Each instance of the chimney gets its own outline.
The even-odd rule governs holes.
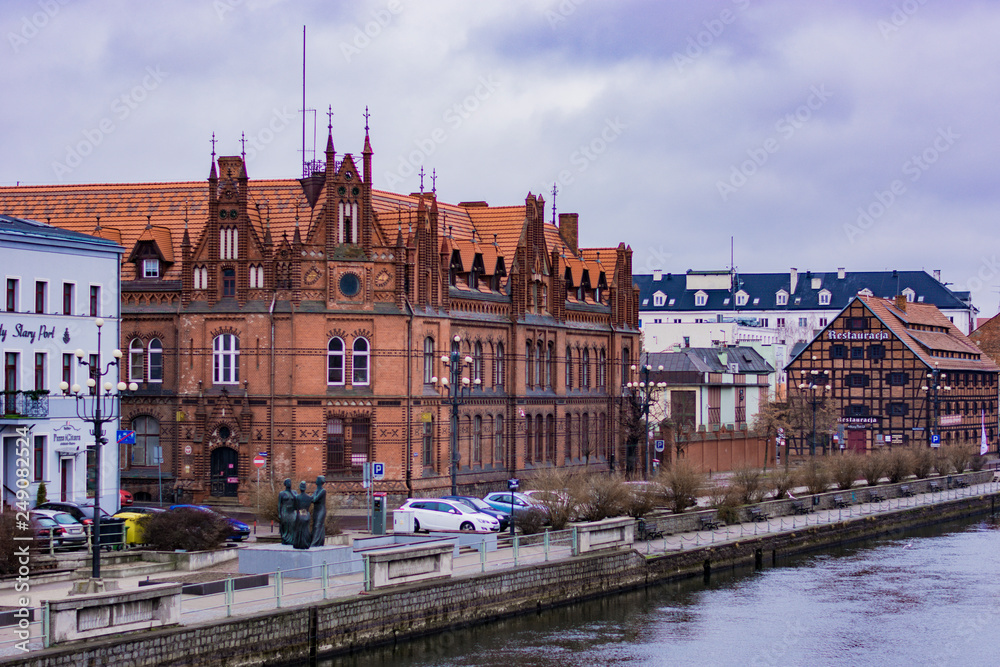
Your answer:
[[[653,281],[656,282],[660,282],[662,278],[662,270],[660,269],[654,269],[653,272]]]
[[[573,254],[578,253],[578,219],[579,215],[576,213],[559,213],[559,230],[562,238]]]
[[[843,267],[838,267],[837,272],[838,280],[844,280],[846,277],[846,269]]]
[[[937,269],[933,271],[933,276],[936,281],[941,282],[941,269]]]
[[[790,294],[794,294],[796,290],[797,286],[798,276],[798,270],[793,267],[790,270]]]
[[[907,301],[906,296],[902,295],[895,295],[895,307],[902,312],[906,312],[906,307]]]

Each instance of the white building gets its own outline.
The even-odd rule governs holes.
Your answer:
[[[113,241],[52,227],[43,223],[0,215],[0,269],[4,298],[0,312],[0,360],[3,364],[0,421],[0,474],[3,504],[10,507],[16,499],[20,469],[27,469],[30,504],[34,505],[39,483],[45,482],[48,498],[80,502],[93,502],[96,469],[92,425],[78,418],[76,400],[60,392],[60,382],[82,385],[85,397],[89,368],[79,364],[75,352],[82,349],[84,361],[102,363],[102,372],[114,358],[113,353],[120,338],[120,260],[124,249]],[[115,440],[117,421],[103,425],[108,444],[101,448],[101,507],[112,511],[119,507],[118,448]],[[119,380],[116,365],[103,380],[117,385]],[[98,350],[98,317],[104,321]],[[94,399],[87,395],[85,402],[90,409]]]

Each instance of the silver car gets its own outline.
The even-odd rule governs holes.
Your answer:
[[[36,516],[40,516],[49,518],[56,522],[61,530],[53,536],[56,546],[81,546],[85,544],[87,539],[87,534],[84,526],[71,515],[66,512],[51,510],[45,510],[35,509],[30,513]]]

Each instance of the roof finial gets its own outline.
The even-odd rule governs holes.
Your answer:
[[[448,238],[451,239],[452,239],[453,226],[452,225],[448,225]]]
[[[364,116],[366,121],[365,128],[366,135],[368,134],[369,130],[369,119],[370,115],[369,111],[369,107],[366,105]]]
[[[184,220],[185,226],[185,230],[187,230],[188,226],[189,211],[188,206],[189,208],[189,200],[185,198],[185,215]]]
[[[245,132],[241,132],[241,156],[244,163],[245,163]]]
[[[147,219],[147,224],[145,229],[151,229],[151,216],[152,215],[148,214],[146,215]]]
[[[96,223],[95,232],[100,232],[101,230],[100,219],[100,215],[96,216]]]
[[[495,233],[492,235],[494,236],[494,240],[493,242],[494,246],[498,248],[497,236],[499,236]]]
[[[557,185],[554,181],[552,191],[552,224],[556,226],[556,219],[557,221],[556,212],[556,197],[558,193]]]
[[[422,195],[424,191],[424,178],[425,172],[423,167],[422,165],[419,173],[420,179],[420,194]]]
[[[212,160],[213,164],[214,164],[216,156],[216,152],[215,148],[217,140],[214,132],[213,130],[211,142],[212,146]]]
[[[432,193],[436,193],[436,168],[435,168],[433,169],[432,170]]]
[[[334,115],[332,111],[332,104],[328,106],[328,113],[327,111],[328,119],[328,130],[332,135],[332,116]]]

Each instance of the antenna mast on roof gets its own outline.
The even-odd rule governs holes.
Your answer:
[[[306,27],[304,24],[303,31],[302,87],[302,106],[300,110],[302,114],[302,145],[301,149],[302,159],[302,172],[303,178],[307,178],[311,176],[314,171],[319,171],[321,166],[316,160],[316,132],[317,116],[316,109],[311,109],[306,107]],[[311,151],[307,151],[306,146],[306,129],[307,115],[311,112],[313,116],[313,145]]]
[[[557,218],[556,209],[556,197],[558,193],[557,185],[554,181],[552,191],[552,224],[556,225]]]

